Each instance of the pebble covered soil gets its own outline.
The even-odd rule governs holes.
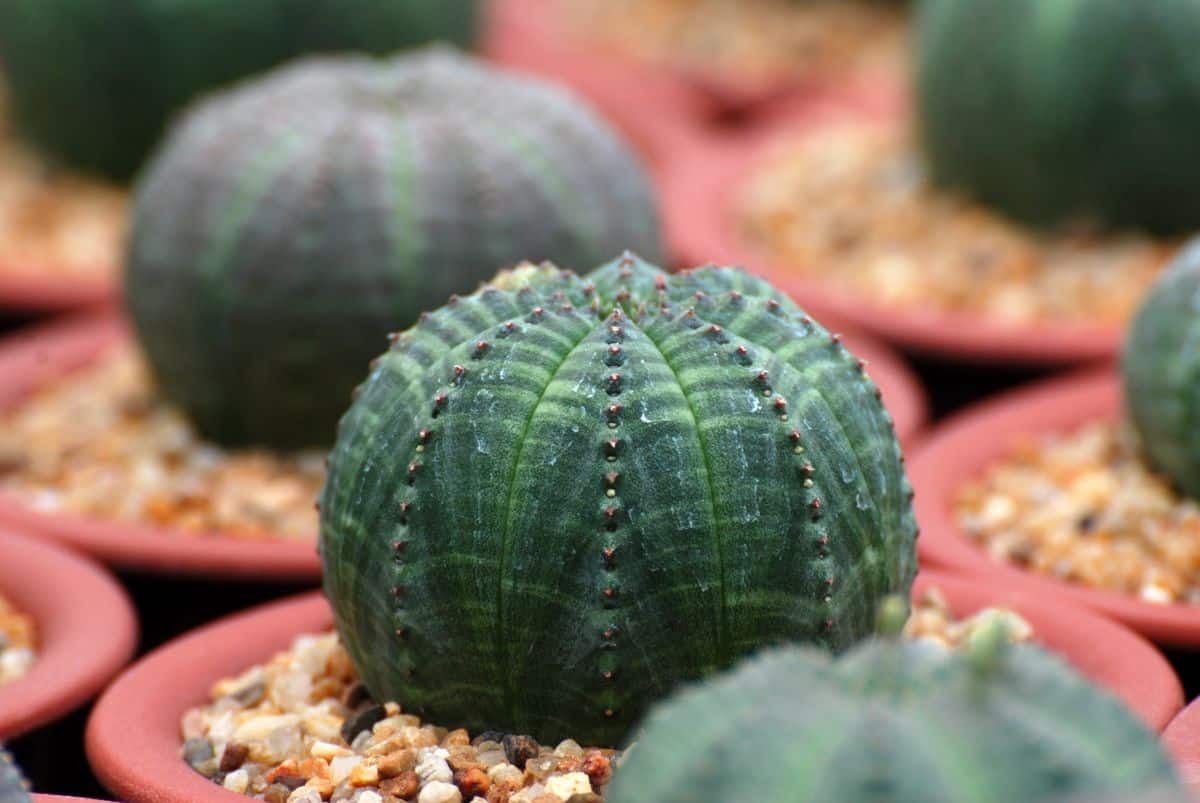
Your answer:
[[[6,120],[4,92],[0,85],[0,273],[17,275],[53,273],[71,279],[115,279],[126,227],[127,197],[123,190],[89,178],[57,169],[49,165],[16,140]]]
[[[1050,322],[1117,324],[1128,320],[1178,244],[1135,235],[1106,235],[1082,229],[1040,236],[965,198],[929,187],[920,155],[912,143],[904,123],[837,124],[778,144],[746,183],[738,202],[744,230],[781,264],[820,281],[834,283],[885,306],[928,308],[976,314],[1004,323]]]
[[[4,597],[0,596],[0,685],[4,685],[24,676],[32,666],[36,658],[35,645],[36,634],[35,625],[31,617],[21,612]]]
[[[1152,603],[1200,604],[1200,504],[1177,493],[1166,478],[1152,472],[1142,459],[1132,430],[1115,422],[1095,422],[1072,432],[1023,439],[1007,457],[989,468],[982,477],[963,486],[956,496],[955,513],[961,530],[994,557],[1063,580],[1135,596]]]
[[[785,74],[832,73],[859,70],[885,70],[893,74],[904,72],[907,25],[901,4],[864,1],[824,0],[797,3],[791,0],[568,0],[561,0],[573,29],[582,36],[651,61],[671,63],[709,73],[730,74],[748,80],[768,80]]]
[[[209,704],[187,711],[182,722],[182,757],[198,772],[230,790],[273,803],[319,803],[333,800],[354,803],[463,803],[603,803],[603,789],[620,764],[621,752],[606,748],[584,747],[569,739],[556,745],[541,745],[529,736],[491,732],[476,734],[442,728],[405,714],[397,703],[378,704],[370,700],[336,634],[298,636],[289,649],[266,663],[214,684]],[[1028,623],[1010,611],[989,608],[966,620],[955,621],[944,599],[935,590],[921,599],[907,627],[909,637],[930,639],[952,648],[965,642],[975,630],[999,616],[1009,620],[1011,638],[1025,641],[1034,635]]]
[[[261,450],[227,451],[200,439],[180,413],[157,398],[147,368],[133,346],[120,346],[101,356],[93,365],[59,379],[0,416],[0,492],[19,498],[37,510],[135,522],[172,530],[250,538],[315,539],[318,525],[314,503],[324,479],[324,454],[317,450],[281,456]]]

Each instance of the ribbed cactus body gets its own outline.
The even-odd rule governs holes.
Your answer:
[[[1023,221],[1041,225],[1082,218],[1165,233],[1194,230],[1200,223],[1200,163],[1194,156],[1200,136],[1200,4],[1194,0],[1156,0],[1134,4],[1125,0],[918,0],[917,42],[919,129],[935,180],[967,191]]]
[[[1200,239],[1183,250],[1161,276],[1141,306],[1128,334],[1122,365],[1126,407],[1139,435],[1144,454],[1153,467],[1167,474],[1182,491],[1194,497],[1200,497],[1200,374],[1200,270]]]
[[[161,134],[170,115],[199,94],[262,71],[305,53],[355,51],[383,54],[433,40],[445,40],[466,46],[474,40],[479,0],[122,0],[5,0],[0,5],[0,63],[11,90],[11,105],[19,128],[28,137],[71,166],[123,179],[133,174]]]
[[[1015,644],[981,660],[930,644],[875,640],[837,659],[812,648],[786,648],[759,655],[724,677],[682,692],[653,711],[605,795],[609,803],[707,803],[711,801],[761,801],[765,803],[964,803],[1013,803],[1116,800],[1155,789],[1167,795],[1180,790],[1169,759],[1155,737],[1115,700],[1038,647]]]
[[[501,267],[529,256],[578,267],[599,264],[613,242],[659,252],[657,218],[649,182],[631,154],[609,127],[567,93],[546,84],[496,71],[450,51],[435,50],[384,61],[356,58],[309,60],[200,104],[180,122],[139,183],[126,277],[127,304],[162,389],[188,412],[206,435],[220,441],[289,447],[332,442],[335,422],[388,332],[411,325],[420,311],[443,304],[451,293],[468,291]]]
[[[858,361],[833,337],[765,283],[734,269],[710,268],[675,276],[628,256],[581,278],[549,268],[524,269],[432,313],[402,335],[378,362],[342,425],[322,499],[322,552],[326,590],[347,647],[372,692],[447,725],[532,733],[543,741],[571,737],[590,744],[616,744],[647,705],[681,681],[719,670],[762,644],[797,639],[843,649],[870,631],[879,598],[909,587],[916,566],[910,494],[890,420]]]
[[[19,770],[13,762],[10,755],[0,746],[0,803],[31,803],[31,798],[28,790],[28,786]]]

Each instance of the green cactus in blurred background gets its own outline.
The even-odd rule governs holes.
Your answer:
[[[1200,132],[1200,7],[1196,0],[1070,0],[920,0],[917,5],[916,57],[919,131],[935,182],[966,191],[1022,221],[1037,225],[1058,224],[1080,218],[1120,227],[1136,227],[1159,233],[1190,231],[1200,226],[1200,162],[1194,155]]]
[[[384,345],[387,332],[410,325],[419,314],[527,256],[587,268],[607,257],[612,242],[660,254],[657,214],[649,182],[635,158],[609,126],[562,89],[490,68],[449,50],[433,49],[383,62],[362,58],[315,59],[295,64],[200,104],[183,117],[138,184],[126,276],[126,302],[161,389],[188,413],[204,435],[227,444],[255,443],[282,448],[329,444],[352,389]]]
[[[672,276],[630,255],[581,278],[550,267],[521,269],[424,317],[378,361],[342,425],[321,503],[325,587],[344,641],[372,693],[448,726],[528,732],[545,741],[568,737],[594,744],[615,744],[644,709],[680,682],[723,668],[763,644],[798,639],[841,650],[871,632],[878,600],[909,588],[916,566],[911,493],[890,419],[862,365],[838,340],[765,282],[734,269],[712,267]]]
[[[1179,489],[1192,497],[1200,497],[1200,428],[1196,424],[1200,408],[1200,303],[1200,239],[1181,252],[1158,280],[1142,304],[1128,334],[1122,365],[1126,406],[1139,435],[1143,451],[1150,465],[1168,475]]]
[[[438,39],[467,46],[475,39],[479,0],[130,0],[5,0],[0,3],[0,65],[9,86],[12,110],[21,133],[69,166],[125,180],[142,164],[172,113],[199,94],[262,71],[305,53],[354,51],[382,54]]]
[[[1008,644],[1008,631],[999,623],[976,633],[963,654],[929,643],[890,638],[872,640],[837,659],[817,649],[796,647],[773,650],[753,658],[728,675],[682,692],[653,710],[606,793],[608,803],[707,803],[711,801],[761,801],[765,803],[963,803],[1015,803],[1135,799],[1153,789],[1169,795],[1182,794],[1171,763],[1157,739],[1117,701],[1037,646]]]

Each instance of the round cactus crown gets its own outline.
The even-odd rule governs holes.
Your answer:
[[[467,292],[502,266],[529,257],[588,267],[608,257],[609,241],[659,252],[657,217],[650,184],[631,153],[609,127],[567,93],[550,85],[494,70],[448,49],[435,48],[385,61],[354,57],[308,59],[200,103],[182,118],[138,184],[125,283],[128,306],[159,384],[192,418],[205,436],[229,444],[258,444],[281,448],[328,444],[354,386],[390,330],[411,325],[421,310],[434,307],[453,292]]]
[[[679,682],[728,665],[757,646],[781,640],[809,640],[840,649],[872,631],[877,601],[890,592],[906,593],[916,567],[911,497],[891,423],[862,365],[832,336],[766,283],[735,269],[709,267],[673,276],[629,254],[581,278],[548,266],[526,266],[422,318],[379,360],[341,427],[321,505],[325,584],[345,643],[373,693],[450,724],[614,745],[647,704]]]
[[[11,756],[0,746],[0,803],[31,803],[28,784],[12,760]]]
[[[920,0],[917,12],[917,80],[920,134],[935,181],[967,191],[1024,222],[1047,225],[1086,219],[1113,226],[1142,228],[1157,233],[1191,232],[1200,224],[1200,166],[1194,156],[1195,141],[1200,140],[1200,55],[1193,44],[1200,36],[1200,4],[1192,0],[1157,0],[1147,3],[1107,0],[1048,2],[1041,0]]]
[[[69,165],[123,180],[132,176],[160,136],[170,115],[196,96],[308,53],[360,52],[383,55],[437,39],[467,46],[474,41],[479,7],[477,0],[176,0],[124,0],[118,4],[102,0],[6,0],[0,4],[0,50],[12,96],[13,115],[20,131]]]
[[[738,800],[839,803],[867,800],[920,803],[969,800],[984,803],[1110,799],[1156,787],[1171,794],[1181,791],[1170,762],[1154,736],[1116,701],[1039,648],[1021,644],[958,655],[939,646],[903,639],[870,642],[838,658],[808,647],[769,651],[743,664],[736,672],[680,693],[652,713],[605,796],[613,803],[653,800],[668,803]]]
[[[1126,407],[1139,436],[1144,454],[1152,466],[1168,475],[1182,491],[1194,497],[1200,497],[1200,429],[1196,425],[1196,414],[1200,407],[1200,356],[1195,345],[1200,339],[1200,246],[1199,238],[1184,248],[1158,280],[1142,304],[1128,333],[1122,365]]]

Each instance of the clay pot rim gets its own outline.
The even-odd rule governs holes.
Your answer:
[[[0,264],[0,310],[21,313],[52,313],[104,305],[115,302],[119,295],[119,287],[116,279],[84,278],[55,275],[52,270],[40,271],[24,269],[17,271]]]
[[[34,618],[38,632],[37,659],[27,674],[0,688],[0,739],[15,738],[71,712],[98,693],[133,656],[139,634],[134,607],[120,584],[105,569],[60,547],[0,529],[0,592],[20,610]]]
[[[641,79],[659,82],[676,98],[681,111],[696,119],[752,110],[756,112],[768,110],[776,103],[798,99],[833,82],[844,84],[866,83],[875,75],[866,69],[848,70],[843,74],[814,70],[783,71],[756,77],[669,60],[647,59],[589,38],[576,36],[553,5],[534,0],[492,0],[490,12],[488,49],[493,50],[496,36],[515,37],[523,46],[552,51],[558,60],[565,59],[573,63],[571,71],[599,75],[619,75],[619,83],[635,87],[642,85]]]
[[[139,661],[111,686],[96,706],[88,724],[86,741],[90,764],[106,786],[132,803],[234,803],[245,798],[218,787],[196,773],[179,758],[181,717],[187,708],[205,703],[211,685],[222,677],[233,676],[287,648],[296,635],[320,631],[332,625],[332,614],[322,594],[315,592],[264,605],[219,621],[176,639]],[[1092,668],[1101,672],[1109,684],[1123,689],[1122,697],[1157,732],[1182,706],[1182,690],[1170,665],[1148,642],[1121,626],[1079,608],[1057,601],[1048,606],[1030,592],[993,583],[926,572],[918,578],[915,594],[933,585],[941,589],[959,617],[997,602],[1020,611],[1047,640],[1050,648],[1076,652]]]
[[[35,793],[33,796],[34,803],[105,803],[104,801],[100,801],[90,798]]]
[[[38,511],[10,493],[0,492],[0,525],[63,543],[116,567],[147,572],[229,579],[285,581],[316,581],[320,575],[320,563],[316,553],[315,532],[313,541],[242,540],[217,534],[187,533],[145,524]],[[0,341],[0,375],[6,378],[0,390],[0,410],[10,409],[31,391],[46,382],[88,365],[108,349],[131,337],[119,312],[109,307],[32,328]]]
[[[669,239],[683,264],[711,261],[745,265],[785,290],[817,317],[828,316],[841,319],[900,347],[956,360],[1004,364],[1059,365],[1111,359],[1119,352],[1124,332],[1123,325],[1040,323],[1007,324],[968,312],[891,306],[863,299],[853,291],[796,274],[766,249],[752,242],[740,231],[730,207],[738,196],[738,189],[779,141],[816,132],[829,125],[886,124],[904,116],[904,102],[898,95],[889,98],[885,87],[840,89],[802,103],[782,105],[758,125],[736,135],[695,137],[677,148],[677,157],[663,169],[663,202]]]
[[[963,482],[978,475],[1009,452],[1017,438],[1070,431],[1090,422],[1115,420],[1123,414],[1121,383],[1113,365],[1033,384],[1029,387],[1009,392],[958,413],[931,431],[908,461],[910,477],[916,492],[915,509],[922,529],[918,544],[920,559],[929,565],[969,575],[995,577],[1055,599],[1070,601],[1116,619],[1158,643],[1184,647],[1200,647],[1200,607],[1152,604],[1125,594],[1088,588],[1031,572],[992,559],[964,535],[952,517],[950,499]]]

